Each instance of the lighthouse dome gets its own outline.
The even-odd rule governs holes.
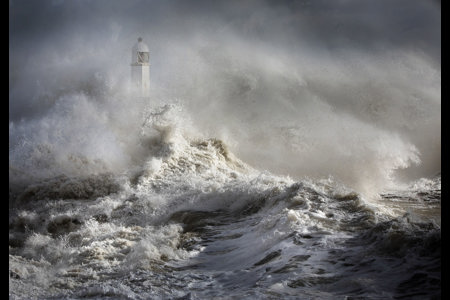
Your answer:
[[[133,50],[137,52],[149,52],[149,48],[148,47],[142,40],[142,38],[138,38],[138,42],[134,45]]]
[[[148,64],[149,60],[149,49],[147,45],[143,42],[141,37],[139,37],[137,43],[133,46],[132,51],[132,64]]]

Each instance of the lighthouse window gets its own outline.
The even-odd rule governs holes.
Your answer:
[[[148,63],[149,61],[149,53],[147,52],[138,52],[138,63]]]

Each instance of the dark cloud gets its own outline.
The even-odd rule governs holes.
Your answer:
[[[116,22],[124,26],[124,34],[130,34],[134,31],[146,31],[150,34],[163,33],[161,34],[180,35],[191,34],[197,30],[212,31],[216,30],[218,34],[226,27],[246,37],[258,38],[268,42],[294,44],[317,43],[321,46],[325,45],[331,48],[353,46],[369,49],[386,49],[382,47],[419,47],[436,57],[440,56],[440,6],[431,1],[347,1],[343,0],[330,2],[325,0],[309,1],[180,1],[35,1],[12,0],[10,7],[10,41],[13,46],[27,46],[50,42],[55,38],[68,38],[76,34],[98,36],[106,33],[109,22]]]

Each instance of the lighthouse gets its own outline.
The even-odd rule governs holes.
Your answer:
[[[147,45],[143,42],[140,36],[137,43],[133,46],[132,51],[131,74],[131,79],[133,86],[139,95],[143,97],[148,97],[150,89],[150,82],[149,59],[149,49]]]

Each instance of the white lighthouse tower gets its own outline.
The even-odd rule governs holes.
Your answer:
[[[149,58],[149,49],[147,45],[143,42],[140,36],[137,43],[133,46],[132,51],[131,74],[131,78],[133,86],[141,97],[149,97],[150,85]]]

